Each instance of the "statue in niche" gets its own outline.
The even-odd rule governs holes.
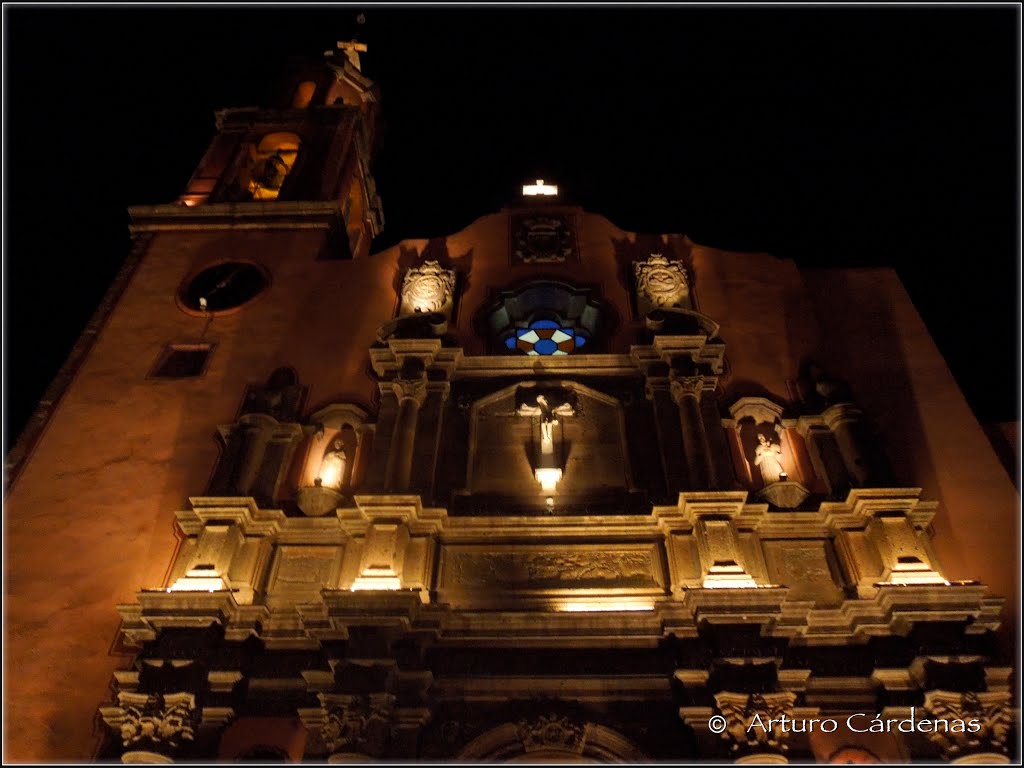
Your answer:
[[[787,475],[781,462],[781,446],[768,440],[763,434],[758,434],[759,445],[755,448],[755,464],[759,469],[765,485],[769,485],[786,479]]]
[[[333,442],[332,448],[322,459],[317,480],[319,485],[337,490],[342,487],[347,465],[347,455],[344,450],[342,441],[338,439]]]
[[[443,269],[436,260],[427,260],[420,266],[409,269],[404,278],[401,293],[402,304],[401,314],[446,312],[452,303],[455,284],[455,271]]]

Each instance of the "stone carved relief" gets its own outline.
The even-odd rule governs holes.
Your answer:
[[[643,579],[646,583],[655,583],[652,550],[632,550],[606,551],[582,550],[577,552],[507,552],[503,553],[471,552],[455,553],[450,559],[451,574],[447,581],[464,587],[509,586],[526,586],[546,582],[606,582]]]
[[[781,753],[787,751],[789,731],[782,728],[779,721],[783,715],[790,715],[796,701],[796,694],[789,692],[754,694],[723,692],[715,695],[716,706],[727,721],[726,729],[720,736],[730,743],[730,749],[733,753],[742,752],[774,752]],[[769,720],[776,721],[768,728]]]
[[[575,239],[569,221],[565,216],[526,216],[513,221],[512,246],[513,263],[555,263],[574,258],[575,252]]]
[[[543,715],[534,720],[520,720],[516,726],[518,735],[523,743],[524,750],[528,752],[539,750],[561,750],[580,753],[583,749],[584,737],[584,730],[581,725],[572,721],[568,717],[553,715]]]
[[[925,693],[924,707],[934,719],[949,721],[951,730],[937,729],[928,738],[941,749],[946,760],[950,760],[978,753],[1007,753],[1006,741],[1013,723],[1011,705],[1011,694],[1007,692],[970,692],[962,693],[936,690]],[[975,720],[979,726],[976,732],[971,732],[965,727],[961,733],[952,731],[955,723],[965,723],[971,726]]]
[[[374,694],[367,696],[320,696],[327,715],[319,735],[329,753],[352,752],[378,756],[382,750],[389,731],[389,726],[395,700],[394,696],[387,694]]]
[[[638,309],[643,315],[656,308],[685,306],[689,293],[689,287],[686,271],[681,261],[667,259],[661,254],[651,254],[646,261],[634,263]]]
[[[120,735],[122,746],[126,748],[134,747],[144,743],[175,749],[185,742],[194,740],[194,733],[199,717],[194,695],[190,693],[160,694],[131,693],[123,691],[118,693],[118,707],[101,708],[101,714],[106,723]]]
[[[443,269],[436,260],[427,260],[421,266],[411,268],[405,275],[401,290],[401,307],[400,314],[404,315],[416,313],[447,313],[451,308],[453,300],[455,284],[455,271]]]

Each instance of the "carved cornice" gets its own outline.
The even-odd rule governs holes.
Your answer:
[[[129,230],[133,235],[148,232],[235,229],[327,229],[342,217],[341,201],[275,201],[269,202],[246,202],[212,203],[190,206],[179,203],[129,207],[128,211],[132,219]]]

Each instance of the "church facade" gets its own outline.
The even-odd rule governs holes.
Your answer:
[[[218,111],[218,133],[178,202],[131,209],[134,251],[61,378],[61,388],[9,457],[6,508],[6,758],[14,760],[223,761],[713,762],[1007,762],[1016,756],[1019,497],[894,273],[885,269],[801,271],[792,261],[701,246],[678,234],[633,234],[566,201],[555,184],[530,180],[517,200],[454,234],[369,253],[385,222],[371,172],[380,93],[360,69],[361,44],[342,42],[326,63],[282,81],[275,107]]]

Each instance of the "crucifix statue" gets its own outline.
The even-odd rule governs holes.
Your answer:
[[[367,52],[368,49],[366,44],[353,41],[337,41],[337,48],[343,51],[345,55],[355,68],[361,71],[361,64],[359,52]]]
[[[556,428],[559,424],[559,417],[574,415],[574,411],[571,401],[571,393],[563,391],[539,391],[522,389],[517,398],[519,405],[517,411],[522,416],[539,417],[540,442],[534,459],[534,474],[544,492],[553,492],[562,476],[561,460],[559,447],[556,443]]]

